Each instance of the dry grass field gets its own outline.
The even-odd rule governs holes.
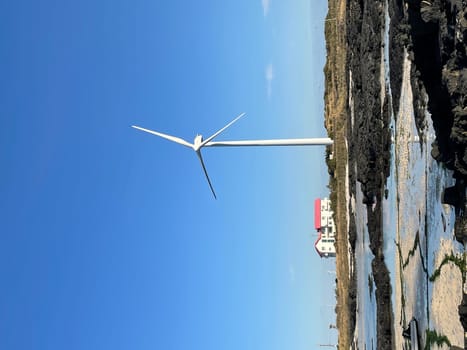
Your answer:
[[[336,309],[337,325],[339,333],[338,345],[339,349],[349,349],[351,342],[351,318],[349,307],[349,291],[350,277],[348,254],[349,249],[347,223],[347,212],[348,208],[346,194],[347,163],[348,159],[346,140],[348,108],[348,77],[346,71],[346,56],[347,52],[346,43],[346,3],[342,0],[329,0],[328,4],[329,8],[325,26],[325,31],[327,54],[327,58],[324,71],[325,75],[325,126],[329,135],[334,141],[332,148],[332,159],[327,159],[330,175],[330,187],[337,232],[336,245],[336,276],[337,280],[336,289]]]

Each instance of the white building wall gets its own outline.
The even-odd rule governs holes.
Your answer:
[[[323,198],[321,201],[321,209],[320,207],[321,215],[321,228],[320,230],[321,234],[321,238],[317,245],[317,249],[326,256],[335,256],[336,251],[334,246],[336,229],[333,218],[333,214],[331,210],[331,201],[327,198]]]

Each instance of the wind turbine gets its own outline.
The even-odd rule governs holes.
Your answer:
[[[198,134],[194,137],[194,142],[190,143],[184,139],[155,131],[137,126],[132,125],[133,128],[149,133],[166,139],[193,149],[199,158],[200,162],[214,198],[217,199],[216,195],[207,171],[202,157],[201,150],[204,147],[230,147],[253,146],[299,146],[322,145],[332,145],[333,141],[329,138],[310,138],[288,139],[253,140],[229,141],[221,141],[213,142],[214,137],[215,138],[242,117],[246,114],[242,113],[225,126],[206,139],[203,139],[202,135]]]

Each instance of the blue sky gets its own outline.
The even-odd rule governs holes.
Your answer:
[[[0,175],[0,278],[0,349],[308,349],[320,343],[332,343],[337,335],[328,326],[334,319],[333,261],[322,261],[314,251],[313,200],[328,193],[323,148],[207,149],[202,153],[219,200],[214,200],[193,151],[130,128],[134,124],[192,140],[198,132],[207,137],[244,111],[248,114],[217,139],[237,139],[326,136],[323,126],[324,65],[325,61],[324,22],[328,2],[303,1],[283,2],[268,0],[226,2],[212,1],[42,1],[22,1],[0,3],[0,104],[1,108],[0,153],[2,168]]]

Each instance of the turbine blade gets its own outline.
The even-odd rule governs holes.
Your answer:
[[[197,154],[204,172],[205,176],[207,180],[213,195],[216,200],[217,198],[215,192],[209,177],[207,171],[201,154],[200,151],[197,151],[196,154]]]
[[[138,126],[132,125],[133,128],[152,134],[183,145],[191,148],[194,146],[193,145],[186,141],[180,138],[173,136],[165,134],[151,130],[143,128]]]
[[[200,147],[202,147],[206,144],[211,141],[221,133],[233,124],[239,119],[245,115],[245,113],[242,113],[232,121],[225,126],[221,129],[219,130],[211,136],[202,142]]]

